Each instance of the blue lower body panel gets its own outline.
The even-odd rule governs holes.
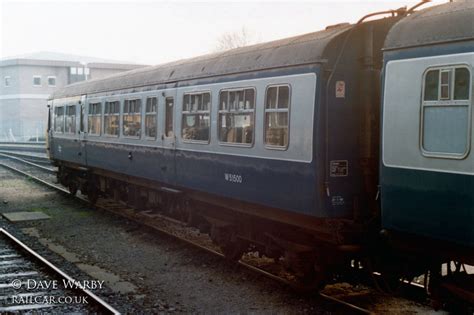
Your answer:
[[[69,139],[55,138],[50,145],[51,153],[55,158],[66,161],[71,162],[76,164],[85,165],[86,161],[85,154],[85,147],[84,143],[78,139]]]
[[[474,247],[474,176],[439,172],[382,167],[382,189],[382,228],[438,239]]]
[[[118,173],[151,180],[185,189],[200,191],[220,196],[262,205],[316,217],[331,217],[331,214],[317,207],[318,202],[316,170],[314,163],[306,163],[209,153],[127,145],[121,144],[114,145],[96,142],[89,142],[86,147],[88,167],[98,168]]]

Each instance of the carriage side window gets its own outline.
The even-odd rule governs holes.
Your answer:
[[[109,102],[105,102],[104,115],[104,133],[105,135],[114,136],[118,137],[119,133],[119,101],[107,101]]]
[[[101,103],[91,103],[89,104],[88,115],[88,134],[91,135],[100,135],[101,131]]]
[[[123,135],[126,137],[132,137],[136,138],[140,137],[141,129],[141,99],[135,99],[131,100],[125,100],[123,108]]]
[[[54,132],[59,133],[63,133],[64,131],[64,107],[62,106],[60,107],[55,107],[54,110]]]
[[[254,124],[255,93],[255,89],[251,88],[246,89],[230,90],[221,90],[219,97],[219,140],[222,143],[237,144],[249,145],[253,144]]]
[[[439,88],[439,70],[431,70],[426,73],[425,77],[425,81],[424,100],[427,101],[431,101],[438,100]]]
[[[148,97],[146,100],[145,124],[145,135],[146,137],[156,139],[157,135],[157,109],[158,101],[157,97]]]
[[[65,121],[65,133],[67,133],[74,134],[76,131],[76,106],[74,105],[70,105],[72,106],[66,106]]]
[[[271,86],[267,88],[265,102],[265,143],[270,147],[287,148],[289,141],[289,119],[290,97],[290,87],[286,85],[280,86]]]
[[[454,100],[468,100],[469,98],[470,86],[470,73],[468,69],[466,68],[457,68],[455,71],[454,95]]]
[[[471,122],[470,115],[471,107],[470,103],[471,95],[471,74],[470,69],[464,66],[447,66],[428,70],[424,77],[424,88],[423,95],[421,124],[422,128],[421,133],[421,143],[422,151],[425,156],[451,158],[462,158],[469,152],[470,138],[469,134]]]
[[[451,91],[451,76],[452,70],[443,70],[442,72],[441,70],[441,75],[440,94],[440,99],[443,100],[448,100],[450,99]]]
[[[183,140],[194,141],[202,141],[207,142],[209,141],[210,127],[210,113],[211,101],[210,92],[204,93],[191,93],[183,95],[182,120],[182,136]]]

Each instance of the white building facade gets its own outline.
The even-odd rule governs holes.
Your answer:
[[[122,63],[94,58],[77,56],[71,56],[53,53],[37,53],[34,54],[0,60],[0,141],[26,141],[44,138],[47,124],[47,99],[56,89],[75,82],[103,77],[109,75],[138,68],[144,66],[128,63]]]

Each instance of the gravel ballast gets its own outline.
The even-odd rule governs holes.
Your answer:
[[[62,194],[0,168],[0,212],[38,211],[50,216],[48,220],[24,221],[15,223],[13,228],[31,242],[47,249],[50,255],[74,274],[105,281],[107,288],[103,294],[107,301],[123,313],[159,313],[164,312],[201,313],[301,313],[321,314],[333,313],[334,309],[314,294],[302,295],[283,285],[194,247],[113,214],[95,209],[72,197]],[[427,309],[408,302],[408,306],[398,307],[391,304],[377,308],[377,313],[393,313],[397,309],[402,313],[408,310],[415,313]],[[3,224],[13,225],[2,219]]]

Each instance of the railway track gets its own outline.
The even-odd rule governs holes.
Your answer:
[[[39,169],[42,171],[55,175],[57,169],[51,166],[50,162],[48,167],[44,165],[47,159],[48,158],[37,157],[39,156],[21,154],[15,153],[7,153],[4,151],[0,151],[0,157],[4,157],[9,159],[10,160],[16,161],[32,167],[34,169]]]
[[[1,150],[0,148],[0,153],[15,157],[20,158],[27,161],[40,164],[43,165],[51,165],[51,161],[48,158],[45,153],[37,152],[27,152],[23,151],[7,150]]]
[[[97,208],[131,220],[166,235],[201,249],[207,252],[220,257],[225,258],[216,245],[215,246],[206,234],[202,234],[196,229],[188,226],[182,222],[149,210],[139,211],[128,206],[122,203],[105,199],[99,199],[95,206]],[[1,157],[10,159],[8,163],[0,162],[0,166],[4,167],[63,193],[71,196],[69,190],[61,186],[54,183],[55,181],[50,174],[43,174],[46,172],[51,172],[43,167],[39,168],[43,175],[38,176],[38,171],[31,168],[41,166],[16,157],[13,158],[5,154],[0,154]],[[251,254],[247,254],[237,263],[247,269],[283,284],[304,291],[305,289],[289,279],[279,268],[275,271],[273,260],[266,262],[256,258]],[[319,292],[318,297],[324,301],[336,304],[338,308],[344,308],[347,312],[369,314],[374,313],[364,306],[359,306],[347,301],[342,298]],[[88,199],[80,195],[75,197],[82,202],[89,203]],[[411,285],[409,282],[405,285]],[[259,263],[254,263],[258,260]]]
[[[85,313],[118,314],[120,313],[84,286],[85,282],[77,281],[66,274],[4,229],[0,227],[0,314],[17,312],[26,313]]]
[[[18,143],[4,142],[0,142],[0,150],[19,151],[27,152],[46,153],[46,146],[44,142],[42,143]]]
[[[3,145],[21,145],[38,146],[45,146],[46,144],[46,142],[44,141],[40,141],[36,142],[32,141],[24,142],[16,142],[6,141],[2,141],[1,143],[0,141],[0,146]]]

